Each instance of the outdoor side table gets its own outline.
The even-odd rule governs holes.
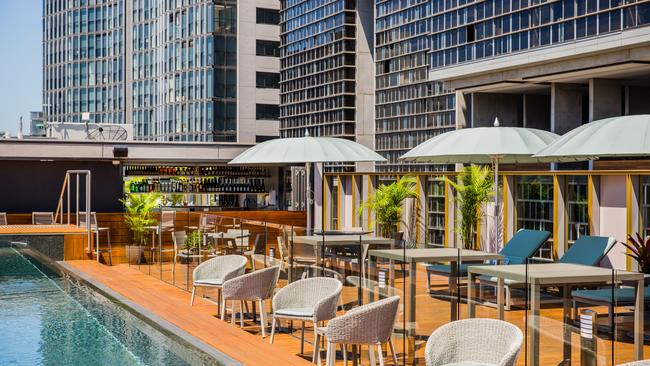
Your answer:
[[[471,301],[474,297],[474,276],[483,275],[497,278],[498,314],[500,320],[504,319],[504,303],[503,299],[504,287],[504,279],[522,283],[530,286],[530,309],[532,317],[528,322],[528,332],[530,339],[530,345],[528,355],[529,360],[528,364],[532,366],[539,366],[539,335],[540,291],[542,287],[555,286],[563,287],[564,312],[563,317],[565,323],[570,315],[570,306],[571,286],[575,285],[598,284],[611,283],[613,278],[613,269],[574,264],[562,263],[544,263],[546,264],[475,266],[469,266],[468,271],[468,316],[472,319],[475,315],[475,302]],[[615,281],[636,281],[636,292],[634,318],[634,352],[636,360],[641,360],[643,356],[644,296],[644,275],[641,273],[619,271],[615,273]],[[570,335],[565,325],[564,330],[564,340],[569,346],[564,348],[564,359],[570,359]]]

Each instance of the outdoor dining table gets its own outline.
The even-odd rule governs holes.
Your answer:
[[[300,244],[321,247],[322,250],[317,250],[317,256],[323,252],[325,246],[359,246],[358,255],[359,270],[363,264],[363,254],[361,249],[363,244],[374,245],[372,246],[383,245],[394,245],[394,239],[376,236],[367,235],[367,232],[361,232],[358,234],[346,234],[342,235],[327,233],[324,235],[317,235],[295,236],[291,239],[294,244]],[[358,286],[358,302],[361,306],[362,298],[362,286]]]
[[[634,352],[636,361],[643,359],[644,297],[644,277],[642,273],[619,271],[613,272],[613,269],[574,264],[562,263],[543,263],[545,264],[499,265],[486,266],[482,265],[468,267],[468,299],[474,298],[474,276],[483,275],[497,278],[497,302],[499,319],[503,321],[504,315],[504,281],[508,280],[521,283],[530,286],[530,308],[531,318],[528,322],[528,332],[530,339],[528,355],[528,364],[532,366],[539,366],[539,357],[540,291],[542,287],[555,286],[562,286],[563,293],[564,323],[568,322],[570,314],[570,301],[571,287],[577,285],[600,284],[624,281],[636,281],[636,295],[634,317]],[[564,330],[564,359],[570,359],[571,355],[570,343],[571,339],[569,329],[565,325]],[[468,313],[469,318],[475,317],[475,302],[469,300]]]
[[[457,304],[456,295],[458,286],[457,277],[457,265],[459,261],[464,262],[472,262],[490,260],[502,261],[503,257],[499,254],[480,251],[454,248],[415,248],[411,249],[399,249],[373,250],[369,251],[369,260],[373,263],[372,257],[382,258],[405,262],[409,264],[409,297],[410,301],[409,310],[409,317],[408,321],[411,323],[415,322],[416,308],[416,275],[417,263],[437,263],[450,262],[450,277],[451,308],[450,312],[452,321],[458,319]],[[390,279],[392,288],[394,286],[394,275]]]

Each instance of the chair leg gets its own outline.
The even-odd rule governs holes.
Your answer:
[[[221,288],[217,288],[218,295],[217,304],[217,314],[221,314],[223,308],[224,310],[225,308],[225,304],[224,307],[221,306],[222,302],[222,293]]]
[[[305,323],[306,322],[302,321],[301,334],[301,343],[300,354],[303,354],[304,352],[304,339],[305,327]]]
[[[428,270],[427,272],[426,277],[426,286],[427,292],[430,292],[431,290],[431,282],[430,278],[431,274]]]
[[[332,343],[328,341],[327,344],[326,362],[326,366],[334,366],[336,357],[335,350],[336,352],[335,344]]]
[[[317,345],[319,341],[319,337],[317,333],[317,323],[314,323],[313,327],[314,335],[314,353],[312,357],[312,362],[315,362],[317,353],[316,350]]]
[[[383,345],[379,344],[377,346],[377,353],[379,364],[379,366],[384,366],[384,360],[382,346]]]
[[[276,319],[273,314],[272,316],[272,320],[270,342],[270,344],[273,344],[274,337],[276,324]]]
[[[193,286],[192,291],[191,300],[190,305],[193,306],[195,296],[196,288],[197,287]]]
[[[220,314],[222,322],[223,321],[225,321],[225,316],[226,310],[225,312],[226,306],[225,304],[226,302],[225,298],[222,298],[220,302],[220,306],[221,310]]]
[[[112,266],[112,247],[110,237],[110,229],[106,231],[107,233],[107,239],[108,245],[109,251],[108,249],[109,255],[109,265]]]
[[[242,329],[244,326],[243,316],[244,314],[244,301],[242,300],[240,300],[240,325]]]
[[[347,345],[345,344],[341,344],[342,354],[343,352],[343,358],[344,366],[347,366]]]
[[[368,344],[369,361],[369,365],[372,366],[376,366],[376,361],[374,349],[375,347],[374,345],[370,344],[369,346]]]
[[[319,365],[320,365],[321,362],[320,357],[320,339],[319,335],[315,333],[315,337],[314,348],[312,358],[312,363]]]
[[[259,299],[260,315],[261,331],[263,340],[266,336],[266,315],[265,308],[264,299],[261,299],[260,301]]]
[[[394,347],[392,340],[392,338],[389,338],[388,342],[390,350],[393,360],[394,365],[398,365],[397,355],[396,355]]]
[[[506,285],[504,288],[506,297],[504,309],[507,311],[510,311],[511,309],[511,301],[512,303],[511,296],[511,291],[510,287]]]
[[[231,325],[235,326],[236,312],[236,300],[230,300],[231,306]]]

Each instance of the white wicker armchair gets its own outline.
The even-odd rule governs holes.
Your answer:
[[[227,310],[226,305],[227,300],[231,300],[232,306],[232,314],[231,321],[234,325],[235,319],[235,304],[238,299],[240,302],[240,326],[243,327],[243,301],[258,301],[260,309],[260,317],[262,337],[265,338],[266,318],[266,314],[264,300],[271,297],[279,276],[280,266],[273,266],[243,275],[226,281],[223,285],[222,292],[223,290],[221,319],[225,321],[225,314]]]
[[[273,298],[272,304],[273,308],[272,329],[270,343],[273,344],[276,322],[278,319],[296,320],[301,321],[302,325],[301,338],[301,353],[304,353],[304,337],[305,321],[313,322],[315,329],[319,322],[325,321],[334,318],[336,315],[337,307],[342,289],[342,283],[337,279],[326,277],[314,277],[296,281],[287,285],[278,291]],[[316,333],[314,333],[314,340],[316,337]]]
[[[247,258],[239,255],[225,255],[207,260],[196,267],[193,272],[193,284],[191,300],[191,307],[193,304],[197,287],[221,289],[224,282],[230,279],[240,276],[244,274],[247,262]],[[218,307],[220,307],[220,298],[218,302]]]
[[[500,366],[515,366],[523,340],[523,335],[520,329],[513,325],[504,321],[493,319],[474,318],[455,321],[445,324],[432,333],[427,342],[425,353],[426,366],[432,366],[445,365],[453,363],[472,362],[492,364]]]
[[[619,364],[618,366],[650,366],[650,359],[646,359],[646,360],[635,361],[623,364]]]
[[[324,332],[327,342],[327,351],[326,366],[333,366],[335,359],[335,347],[337,343],[344,346],[344,359],[347,364],[347,352],[344,345],[350,344],[368,345],[371,362],[374,366],[374,347],[377,346],[377,354],[381,365],[384,364],[381,345],[385,343],[389,344],[394,364],[397,365],[397,359],[392,342],[391,337],[400,302],[400,296],[393,296],[355,308],[343,315],[330,320]],[[320,337],[317,337],[315,352],[320,357],[319,351]]]

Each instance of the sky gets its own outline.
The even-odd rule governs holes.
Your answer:
[[[24,126],[23,131],[26,135],[29,131],[29,112],[42,109],[42,4],[42,0],[0,0],[0,131],[8,131],[15,136],[18,131],[19,117],[23,116]]]

